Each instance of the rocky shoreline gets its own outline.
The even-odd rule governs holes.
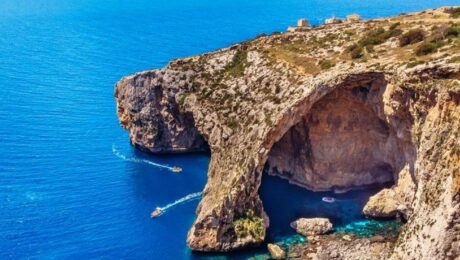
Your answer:
[[[363,260],[389,259],[392,253],[396,239],[396,237],[386,236],[388,237],[378,236],[374,236],[370,238],[361,237],[357,237],[353,235],[341,234],[330,234],[321,236],[311,237],[308,243],[301,245],[295,245],[289,248],[288,259],[348,259],[352,260],[356,259]]]
[[[131,143],[142,150],[154,153],[175,153],[210,149],[211,155],[207,184],[197,211],[197,218],[188,234],[188,245],[195,251],[224,252],[262,244],[270,221],[258,194],[263,170],[268,164],[270,173],[312,190],[348,189],[361,186],[394,182],[394,186],[375,195],[365,209],[365,213],[373,217],[402,215],[407,221],[396,241],[375,242],[359,239],[348,241],[329,235],[319,238],[324,245],[320,249],[307,245],[302,253],[315,254],[319,257],[332,257],[329,248],[338,248],[342,257],[368,256],[370,251],[380,248],[385,256],[394,259],[443,259],[460,257],[460,22],[455,8],[441,8],[387,18],[325,25],[298,31],[265,36],[213,52],[173,61],[163,69],[141,72],[121,79],[114,88],[120,124],[129,131]]]
[[[356,235],[352,233],[337,232],[327,234],[307,236],[305,242],[301,243],[288,244],[281,242],[267,245],[268,253],[264,254],[260,254],[253,256],[247,259],[253,260],[276,259],[339,259],[362,260],[389,259],[393,251],[397,238],[397,233],[389,233],[378,235],[374,235],[369,237]]]
[[[331,221],[326,218],[301,218],[291,223],[291,227],[296,230],[299,234],[305,237],[305,242],[291,244],[283,242],[279,242],[274,244],[268,244],[267,247],[269,254],[255,256],[253,259],[370,259],[388,259],[391,255],[393,249],[397,240],[398,234],[397,230],[384,227],[374,230],[375,234],[361,235],[350,232],[346,232],[338,230],[333,230]]]

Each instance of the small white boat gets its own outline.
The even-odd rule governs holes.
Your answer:
[[[324,197],[323,196],[322,201],[329,203],[333,203],[336,202],[336,199],[332,197]]]
[[[177,173],[182,172],[182,168],[177,166],[174,166],[170,169],[174,172]]]
[[[151,217],[151,218],[155,218],[160,216],[163,212],[163,210],[159,207],[157,207],[153,212],[152,210]]]

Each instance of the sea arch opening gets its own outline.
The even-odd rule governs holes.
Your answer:
[[[398,174],[405,164],[405,157],[401,142],[391,124],[385,116],[383,99],[387,84],[383,73],[367,73],[348,78],[341,84],[318,98],[309,105],[303,105],[303,111],[299,111],[295,122],[284,129],[272,146],[265,162],[261,186],[259,192],[266,212],[270,220],[268,235],[270,240],[289,226],[289,222],[301,217],[327,217],[340,224],[346,224],[362,217],[361,211],[368,198],[383,188],[392,186],[397,180]],[[283,193],[276,198],[268,191],[284,185]],[[338,203],[329,203],[322,201],[322,197],[334,197]],[[290,204],[285,197],[292,197],[295,205]],[[276,176],[288,181],[283,182]],[[272,208],[274,203],[278,209]],[[343,216],[350,213],[351,217]]]

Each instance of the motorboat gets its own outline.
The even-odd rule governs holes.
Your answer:
[[[182,168],[177,166],[174,166],[170,169],[174,172],[177,173],[182,172]]]
[[[159,207],[157,207],[153,212],[152,210],[151,217],[151,218],[155,218],[160,216],[163,212],[163,210]]]
[[[333,203],[336,202],[336,199],[332,197],[322,197],[322,201],[329,203]]]

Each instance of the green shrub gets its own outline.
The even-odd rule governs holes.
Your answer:
[[[407,68],[412,68],[418,65],[423,64],[423,61],[413,61],[407,64]]]
[[[381,27],[372,30],[365,35],[358,43],[362,46],[372,45],[376,45],[380,44],[384,42],[389,38],[390,38],[390,34],[389,31],[386,31]]]
[[[381,27],[378,28],[373,30],[372,30],[366,34],[364,38],[361,41],[361,45],[367,45],[365,46],[372,45],[377,45],[383,43],[387,40],[392,37],[399,36],[402,32],[401,30],[396,28],[397,27],[392,27],[391,26],[389,30],[386,30]]]
[[[460,63],[460,56],[456,56],[458,57],[454,57],[448,60],[448,63]]]
[[[446,33],[446,37],[456,37],[460,36],[460,27],[456,26],[451,26],[453,27],[448,28]]]
[[[395,22],[397,23],[393,23],[389,28],[389,30],[393,30],[400,26],[401,23],[399,22]]]
[[[390,38],[398,36],[403,32],[401,30],[396,28],[399,25],[391,26],[389,30],[385,30],[385,29],[381,27],[371,30],[364,35],[357,43],[350,46],[347,50],[350,54],[352,59],[356,59],[360,58],[364,56],[364,48],[369,52],[373,52],[374,48],[372,47],[383,43]]]
[[[438,49],[444,45],[444,42],[437,40],[434,40],[430,41],[426,41],[419,46],[416,50],[416,54],[417,56],[421,56],[429,54],[437,51],[437,49]]]
[[[182,108],[184,104],[185,104],[186,96],[187,95],[181,95],[179,98],[179,104]]]
[[[349,52],[352,59],[356,59],[360,58],[364,56],[363,47],[357,44],[353,44],[347,48],[348,53]]]
[[[331,68],[335,66],[336,65],[332,62],[328,60],[321,60],[319,63],[321,69],[325,70]]]
[[[452,8],[447,10],[446,12],[449,13],[451,18],[456,18],[460,17],[460,7],[456,7],[458,8]]]
[[[244,75],[244,71],[247,66],[248,66],[247,55],[248,54],[247,50],[242,49],[238,49],[234,56],[232,60],[225,68],[225,70],[228,74],[228,75],[236,77]]]
[[[250,236],[252,236],[254,239],[261,240],[264,238],[265,232],[265,228],[264,221],[262,218],[255,216],[254,212],[251,210],[249,210],[246,216],[246,217],[238,219],[233,222],[233,227],[236,234],[238,238],[244,238]]]
[[[406,46],[412,44],[422,41],[426,38],[426,33],[421,29],[413,29],[403,34],[399,39],[399,43],[400,47]]]

